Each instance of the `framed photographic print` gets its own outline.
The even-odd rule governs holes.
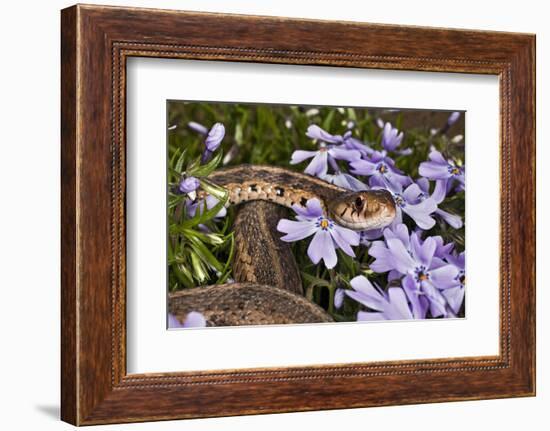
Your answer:
[[[535,246],[534,35],[78,5],[62,12],[62,419],[77,425],[434,402],[535,395]]]

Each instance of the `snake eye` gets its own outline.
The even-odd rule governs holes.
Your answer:
[[[357,197],[355,201],[355,205],[357,209],[361,209],[363,205],[363,199],[361,197]]]

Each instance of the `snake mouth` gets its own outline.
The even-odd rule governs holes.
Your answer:
[[[362,220],[351,220],[341,217],[337,215],[333,215],[333,220],[338,224],[344,227],[351,229],[355,231],[359,231],[379,229],[385,228],[391,224],[395,218],[395,210],[388,209],[390,210],[380,212],[379,216],[366,218]]]

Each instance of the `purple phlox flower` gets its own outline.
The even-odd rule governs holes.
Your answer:
[[[203,125],[192,121],[188,123],[188,127],[194,131],[205,136],[205,145],[207,149],[211,152],[215,152],[220,145],[225,135],[225,126],[221,123],[216,123],[209,129]]]
[[[344,140],[342,146],[347,149],[359,151],[362,157],[366,157],[374,153],[374,150],[360,140],[351,136],[352,131],[348,131],[344,136]]]
[[[329,163],[337,168],[335,159],[350,161],[355,160],[360,158],[360,152],[353,150],[349,150],[331,145],[321,143],[320,148],[316,151],[297,150],[292,153],[290,164],[298,164],[310,158],[313,158],[304,171],[306,174],[322,177],[328,173],[328,167]]]
[[[340,145],[346,149],[358,151],[363,155],[372,154],[373,150],[367,145],[352,136],[352,131],[348,130],[342,135],[335,135],[331,134],[315,124],[313,124],[308,127],[306,134],[309,138],[329,144]]]
[[[297,215],[296,221],[284,219],[280,220],[277,226],[277,230],[286,234],[281,239],[287,242],[294,242],[308,237],[314,235],[308,247],[307,253],[312,262],[316,265],[322,259],[327,268],[333,268],[337,262],[336,248],[340,248],[343,252],[352,257],[356,257],[351,246],[355,246],[359,244],[359,234],[356,232],[338,225],[333,221],[325,216],[319,200],[317,199],[311,199],[307,201],[305,208],[299,205],[293,205],[293,208]]]
[[[209,130],[204,125],[192,121],[188,123],[188,127],[196,132],[201,134],[205,136],[205,148],[202,155],[201,162],[205,163],[209,161],[212,155],[219,147],[225,135],[225,126],[221,123],[215,123]]]
[[[456,123],[460,117],[461,113],[459,112],[454,112],[450,114],[447,120],[447,124],[449,127]]]
[[[186,201],[186,208],[188,217],[194,217],[198,209],[199,213],[202,213],[204,209],[204,200],[199,199],[194,201],[190,200]],[[209,195],[205,198],[207,211],[213,208],[220,202],[217,198],[211,195]],[[226,207],[222,207],[220,211],[215,215],[215,218],[225,217],[227,213]]]
[[[297,150],[293,152],[291,159],[290,164],[298,164],[310,158],[313,158],[304,171],[306,173],[310,175],[321,177],[321,178],[328,173],[329,156],[335,159],[352,160],[360,157],[359,153],[351,153],[347,150],[334,147],[330,147],[323,143],[317,151],[313,151]]]
[[[170,313],[168,315],[168,328],[172,329],[175,328],[183,328],[202,327],[206,327],[206,320],[204,316],[200,313],[195,311],[190,311],[187,315],[183,323],[174,315]]]
[[[386,251],[387,253],[386,241],[390,239],[399,239],[411,253],[410,238],[409,232],[407,226],[403,223],[393,224],[386,228],[378,230],[382,230],[382,235],[374,239],[380,239],[383,235],[383,240],[372,242],[371,246],[372,254],[369,250],[369,255],[373,256],[382,254],[383,256],[387,257]],[[391,266],[386,266],[386,260],[374,261],[370,266],[373,271],[382,273],[389,271],[388,276],[388,281],[398,280],[402,278],[402,274],[397,271]]]
[[[365,276],[356,276],[349,282],[354,290],[346,290],[345,293],[351,298],[365,306],[372,311],[359,311],[357,317],[357,321],[396,320],[406,320],[414,318],[404,291],[399,287],[390,287],[386,293],[377,286],[372,284]]]
[[[371,242],[375,240],[380,239],[383,235],[383,229],[371,229],[373,230],[359,231],[360,239],[359,244],[365,246],[370,246]]]
[[[371,265],[371,269],[377,272],[395,271],[400,274],[405,276],[402,281],[402,285],[412,306],[414,317],[424,315],[428,307],[433,317],[447,317],[448,313],[446,299],[440,291],[456,286],[456,278],[459,271],[455,265],[449,264],[438,258],[434,258],[438,242],[432,237],[428,237],[423,241],[416,232],[406,237],[407,228],[399,226],[395,230],[385,229],[385,241],[379,241],[373,244],[369,250],[369,254],[377,259]]]
[[[432,150],[429,155],[429,161],[423,162],[419,165],[419,174],[422,176],[432,180],[447,180],[451,183],[456,180],[463,188],[465,184],[465,171],[464,166],[457,165],[453,160],[444,158],[440,152],[436,150]],[[452,184],[448,184],[449,187]]]
[[[455,286],[446,289],[441,292],[447,301],[448,305],[455,314],[458,314],[464,300],[466,279],[465,270],[465,252],[458,254],[447,254],[447,261],[458,269],[458,273],[455,279]]]
[[[399,152],[397,149],[402,142],[404,134],[397,129],[392,126],[390,122],[386,122],[383,127],[382,134],[382,138],[381,142],[384,149],[386,151],[396,152],[402,155],[407,155],[412,153],[412,149],[400,150]]]
[[[346,173],[338,172],[334,174],[327,174],[321,177],[324,180],[331,184],[333,184],[351,191],[361,191],[368,190],[368,186],[353,176]]]
[[[438,133],[442,134],[446,134],[451,127],[453,125],[457,122],[460,117],[461,113],[457,111],[456,112],[452,112],[447,119],[446,123],[445,123],[441,129],[433,129],[435,130],[432,134],[434,135]]]
[[[207,135],[205,141],[205,145],[207,149],[211,152],[215,152],[220,145],[225,135],[225,126],[221,123],[215,123],[210,130]]]
[[[447,192],[446,191],[448,180],[437,180],[435,186],[434,192],[430,197],[429,191],[430,186],[428,179],[422,177],[415,181],[423,193],[418,197],[422,201],[429,197],[433,199],[438,206],[445,199]],[[435,214],[442,218],[447,224],[456,229],[460,229],[463,225],[462,218],[458,215],[450,213],[439,208],[436,208]]]
[[[199,123],[192,121],[191,120],[188,124],[188,127],[194,131],[201,134],[206,136],[208,133],[209,129],[203,125]]]
[[[404,173],[395,167],[395,162],[383,152],[374,151],[370,157],[351,161],[351,171],[353,174],[367,176],[369,177],[369,185],[372,187],[388,187],[389,185],[402,186],[406,185],[411,182],[410,178],[402,174]]]
[[[345,290],[341,288],[337,288],[334,294],[334,304],[335,308],[339,309],[342,307],[344,300],[345,294]]]
[[[448,260],[448,256],[450,255],[454,248],[455,244],[452,242],[445,244],[443,238],[439,236],[432,236],[436,243],[436,248],[434,254],[434,258],[442,260]]]
[[[403,212],[413,219],[417,226],[424,230],[430,230],[435,224],[435,220],[431,215],[437,211],[437,204],[433,198],[425,195],[417,183],[412,183],[405,188],[400,184],[390,184],[387,188],[392,194],[397,207],[396,216],[393,225],[401,224]]]
[[[188,177],[184,177],[181,181],[179,185],[179,191],[182,193],[190,193],[195,191],[200,185],[200,181],[195,177],[190,176]]]
[[[311,124],[308,128],[305,135],[312,139],[320,141],[331,144],[342,144],[344,140],[344,137],[340,135],[333,135],[323,129],[315,124]]]

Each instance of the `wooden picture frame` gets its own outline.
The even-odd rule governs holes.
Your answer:
[[[371,24],[78,5],[62,11],[61,43],[62,171],[62,239],[61,416],[64,421],[79,425],[360,407],[535,395],[535,35]],[[501,215],[500,222],[500,352],[498,356],[238,370],[141,374],[126,374],[125,268],[125,60],[133,56],[312,65],[401,70],[453,72],[498,75],[500,84]]]

